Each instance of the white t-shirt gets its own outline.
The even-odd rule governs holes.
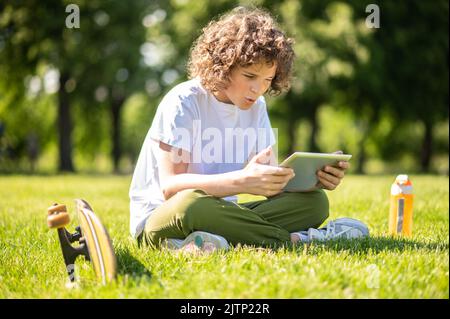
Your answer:
[[[130,200],[130,233],[136,239],[143,230],[146,221],[154,209],[163,203],[164,199],[159,180],[156,152],[160,151],[158,140],[177,148],[184,149],[190,153],[190,159],[187,172],[197,174],[219,174],[242,169],[253,154],[258,153],[267,147],[275,144],[275,139],[267,112],[265,99],[261,96],[249,110],[241,110],[237,106],[220,102],[202,86],[198,78],[177,85],[167,93],[160,103],[144,142],[135,168],[129,192]],[[236,201],[236,196],[224,197],[225,200]]]

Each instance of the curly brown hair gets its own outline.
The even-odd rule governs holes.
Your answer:
[[[277,63],[276,73],[268,90],[269,95],[277,95],[289,89],[294,57],[293,40],[289,38],[279,29],[271,15],[262,9],[238,7],[210,22],[206,27],[202,29],[202,33],[192,46],[187,68],[189,78],[199,77],[202,84],[209,91],[216,92],[226,88],[230,80],[231,71],[237,66],[242,67],[264,62],[270,65]]]

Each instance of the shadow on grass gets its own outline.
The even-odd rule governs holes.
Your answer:
[[[326,251],[346,252],[353,254],[366,254],[369,252],[374,253],[389,252],[399,252],[415,250],[444,252],[449,250],[449,246],[448,242],[430,242],[413,240],[405,238],[379,237],[368,237],[370,238],[356,239],[337,239],[326,241],[315,241],[310,243],[290,244],[285,245],[260,247],[248,245],[243,245],[242,247],[265,250],[266,249],[275,251],[284,250],[293,250],[298,252],[304,254],[306,248],[308,254],[320,254]],[[239,245],[233,248],[237,248],[241,245]]]
[[[146,277],[151,278],[152,274],[140,261],[133,256],[127,248],[120,248],[115,251],[117,259],[118,273],[120,275],[130,275],[133,277]]]
[[[347,239],[338,239],[325,242],[315,242],[307,244],[302,244],[297,246],[302,252],[305,246],[312,249],[309,251],[314,254],[314,252],[320,253],[324,250],[340,252],[345,251],[354,254],[367,254],[368,252],[377,253],[389,251],[395,252],[399,252],[415,250],[438,251],[448,251],[449,247],[449,244],[444,242],[424,242],[401,238],[371,237],[370,238],[346,240]],[[320,249],[314,249],[316,248],[322,248]]]

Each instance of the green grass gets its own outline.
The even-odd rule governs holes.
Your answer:
[[[0,298],[449,298],[449,196],[448,177],[426,176],[412,176],[415,194],[413,237],[409,239],[394,239],[387,236],[390,185],[396,176],[369,177],[348,175],[338,189],[328,193],[331,207],[331,218],[346,216],[360,219],[370,227],[372,238],[360,241],[340,241],[284,248],[276,250],[241,247],[207,256],[184,256],[162,251],[140,248],[129,236],[128,189],[131,176],[4,176],[0,177]],[[118,259],[119,273],[117,281],[105,287],[98,284],[90,264],[80,258],[77,262],[77,270],[81,278],[78,288],[66,289],[67,278],[56,232],[46,227],[46,208],[55,202],[66,203],[74,219],[74,198],[84,198],[90,203],[111,234]],[[241,201],[250,200],[250,196],[242,196]],[[76,220],[68,228],[73,231]]]

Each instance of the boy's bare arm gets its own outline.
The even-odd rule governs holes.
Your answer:
[[[158,164],[161,186],[165,201],[183,189],[201,189],[213,196],[222,197],[234,195],[240,193],[241,189],[237,182],[237,173],[233,172],[221,174],[206,175],[200,174],[191,174],[187,173],[189,158],[189,153],[180,149],[175,149],[169,145],[159,141]]]
[[[291,169],[265,165],[258,162],[258,156],[255,156],[245,168],[241,170],[220,174],[205,175],[203,174],[193,174],[187,173],[189,153],[179,149],[177,150],[168,145],[159,141],[159,150],[157,158],[161,187],[165,200],[167,200],[178,192],[185,189],[199,189],[203,190],[209,194],[218,197],[224,197],[244,193],[267,196],[272,196],[280,193],[289,180],[294,175]],[[271,153],[267,156],[260,156],[259,157],[263,163],[267,158],[271,158]]]

